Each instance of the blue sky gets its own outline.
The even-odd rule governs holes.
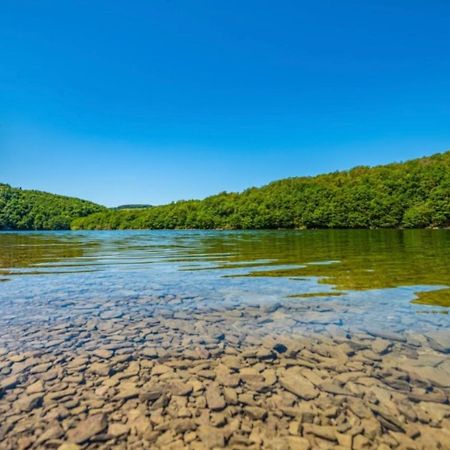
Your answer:
[[[3,0],[0,17],[0,182],[86,198],[108,205],[127,203],[162,203],[184,198],[200,198],[223,190],[234,191],[289,176],[308,175],[364,164],[376,164],[422,156],[450,148],[450,2],[446,0],[308,1],[175,1],[49,1]]]

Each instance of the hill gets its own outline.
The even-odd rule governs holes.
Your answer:
[[[350,170],[309,177],[299,177],[280,180],[259,188],[251,188],[241,193],[221,193],[202,200],[179,201],[171,204],[138,210],[105,210],[83,218],[74,219],[72,229],[163,229],[186,228],[217,229],[344,228],[446,227],[450,225],[450,151],[405,162],[373,167],[356,167]]]
[[[64,196],[33,190],[23,190],[19,188],[13,188],[6,184],[0,184],[0,230],[34,230],[57,229],[70,229],[70,225],[73,219],[104,210],[105,208],[92,202]]]
[[[143,209],[152,207],[152,205],[146,204],[123,204],[125,205],[120,205],[112,209],[122,210],[120,209]]]

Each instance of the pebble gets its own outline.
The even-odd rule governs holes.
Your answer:
[[[221,393],[217,385],[212,384],[207,387],[205,395],[207,404],[209,408],[213,411],[219,411],[225,408],[226,404],[224,398]]]
[[[298,397],[307,400],[311,400],[315,398],[319,395],[319,391],[315,388],[313,384],[304,377],[299,374],[288,371],[280,377],[280,385],[289,392],[293,393]]]
[[[67,434],[68,440],[77,444],[81,444],[91,439],[106,429],[108,425],[106,417],[104,414],[98,414],[89,417],[81,422],[73,429],[69,430]]]
[[[135,297],[128,305],[129,313],[119,304],[109,304],[110,312],[102,310],[101,302],[76,305],[83,314],[76,319],[19,328],[6,324],[0,351],[0,447],[9,450],[39,448],[58,448],[62,450],[120,449],[197,450],[228,448],[239,450],[290,450],[379,448],[385,450],[397,448],[447,448],[450,415],[450,370],[446,330],[426,333],[422,338],[396,331],[375,328],[368,332],[349,332],[338,324],[324,332],[312,332],[310,319],[321,324],[332,311],[327,305],[314,309],[307,320],[305,302],[296,302],[302,312],[297,314],[281,303],[272,311],[254,305],[227,310],[196,311],[184,310],[182,298],[160,296],[138,305]],[[287,331],[294,317],[301,322],[298,335]],[[140,314],[140,308],[147,308],[151,312]],[[17,343],[10,340],[9,335],[17,336]]]

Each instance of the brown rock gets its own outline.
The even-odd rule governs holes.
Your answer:
[[[197,434],[200,438],[202,442],[208,449],[219,448],[223,448],[225,445],[225,441],[223,433],[217,428],[206,425],[203,425],[197,428]]]
[[[41,444],[49,440],[53,439],[57,439],[63,436],[64,432],[60,425],[57,423],[53,425],[50,428],[40,435],[36,441],[37,444]]]
[[[0,381],[0,390],[4,390],[12,388],[16,386],[20,381],[20,376],[18,375],[12,375]]]
[[[344,388],[343,388],[337,384],[332,382],[323,382],[319,387],[322,391],[336,395],[353,396],[354,394],[348,390]]]
[[[306,438],[297,436],[290,436],[286,438],[290,450],[310,450],[311,446],[309,442]]]
[[[329,441],[337,441],[336,432],[335,427],[331,426],[321,426],[313,424],[304,424],[303,429],[304,433],[308,434],[312,434],[320,438],[325,439]]]
[[[79,450],[82,448],[78,445],[73,443],[64,443],[58,447],[58,450]]]
[[[20,398],[16,403],[17,406],[21,411],[28,412],[35,408],[36,408],[42,405],[43,397],[41,394],[34,394],[32,395],[27,395],[23,397]]]
[[[133,398],[138,397],[140,393],[140,390],[136,387],[135,383],[129,382],[125,382],[120,384],[118,388],[120,390],[119,391],[115,398],[121,400],[125,400]]]
[[[142,401],[154,401],[158,399],[163,393],[163,389],[161,386],[148,384],[149,385],[144,385],[139,394],[139,399]]]
[[[161,375],[173,372],[173,369],[170,367],[164,364],[157,364],[159,365],[155,365],[152,370],[152,375]]]
[[[95,362],[88,367],[88,371],[96,375],[103,376],[108,376],[111,374],[112,370],[110,366],[108,364]]]
[[[174,381],[169,384],[168,387],[169,392],[173,395],[180,396],[187,396],[191,394],[193,390],[193,388],[191,384],[186,382],[178,381]]]
[[[244,410],[249,417],[256,420],[262,420],[266,418],[267,416],[267,411],[264,409],[260,407],[256,406],[248,406],[244,407]]]
[[[26,392],[29,394],[34,394],[38,393],[43,392],[45,388],[43,383],[42,380],[39,380],[34,383],[30,385],[26,388]]]
[[[218,386],[212,383],[206,390],[205,395],[208,407],[214,411],[219,411],[225,408],[226,404]]]
[[[444,370],[439,368],[431,367],[416,367],[414,368],[408,369],[411,374],[412,375],[417,377],[428,381],[431,383],[441,387],[450,387],[450,375]]]
[[[450,353],[450,334],[447,329],[442,331],[436,331],[428,334],[427,336],[429,340],[430,345],[434,350],[445,353]]]
[[[110,351],[105,349],[96,349],[95,351],[94,349],[93,355],[103,359],[108,359],[112,357],[113,355],[114,354]]]
[[[224,398],[227,404],[231,404],[234,405],[238,403],[238,397],[236,391],[233,389],[227,387],[225,388],[224,389]]]
[[[221,361],[224,365],[230,369],[234,370],[238,370],[241,368],[242,364],[241,360],[237,357],[232,355],[227,355],[223,357],[222,357]]]
[[[107,427],[107,422],[105,414],[99,414],[97,415],[89,416],[88,418],[82,421],[73,429],[69,430],[67,434],[68,440],[77,444],[81,444],[91,439],[98,434],[104,431]]]
[[[377,338],[372,343],[372,349],[375,353],[383,355],[387,353],[392,345],[392,343],[386,340]]]
[[[313,384],[305,378],[299,374],[295,374],[292,372],[288,371],[280,377],[279,381],[282,387],[288,391],[303,399],[308,400],[314,399],[319,395],[319,391],[315,388]]]
[[[113,436],[116,437],[128,434],[129,430],[129,426],[122,423],[111,423],[108,428],[108,434]]]

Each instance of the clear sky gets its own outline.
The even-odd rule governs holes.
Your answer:
[[[311,0],[307,1],[187,0],[76,0],[0,0],[0,182],[86,198],[105,204],[142,203],[157,204],[179,199],[200,198],[223,190],[234,191],[289,176],[308,175],[364,164],[376,164],[422,156],[450,148],[450,0]]]

